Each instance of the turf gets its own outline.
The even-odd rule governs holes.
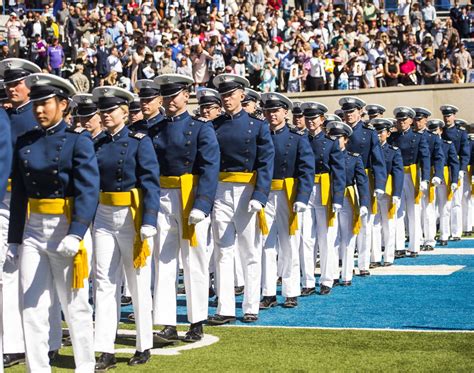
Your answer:
[[[304,372],[333,372],[382,371],[419,372],[423,371],[438,372],[454,371],[459,372],[472,372],[474,368],[474,333],[429,333],[347,330],[330,330],[270,328],[223,327],[207,327],[206,332],[219,337],[220,341],[210,346],[183,352],[176,356],[154,356],[146,366],[130,368],[126,363],[131,355],[118,355],[118,366],[115,372],[142,372],[146,371],[175,372]],[[70,348],[61,349],[61,356],[53,365],[53,372],[69,371],[74,366]],[[130,347],[131,340],[120,340],[117,347]],[[7,372],[22,372],[26,369],[22,366],[9,369]],[[128,324],[120,327],[127,328]]]

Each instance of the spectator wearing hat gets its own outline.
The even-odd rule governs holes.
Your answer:
[[[433,56],[433,48],[427,48],[425,51],[425,56],[424,60],[420,63],[420,69],[421,75],[424,81],[424,84],[434,84],[437,82],[440,73],[439,68],[439,60]]]

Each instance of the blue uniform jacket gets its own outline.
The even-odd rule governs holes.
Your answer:
[[[450,127],[445,127],[443,131],[442,138],[453,142],[455,148],[459,158],[460,162],[460,170],[466,171],[470,160],[470,146],[466,130],[462,128],[459,128],[454,125]]]
[[[296,201],[307,204],[314,185],[314,156],[310,145],[307,136],[300,134],[295,130],[291,130],[286,126],[276,131],[271,131],[271,135],[275,149],[274,168],[273,179],[277,179],[294,178],[298,180]]]
[[[445,162],[444,166],[448,166],[450,174],[451,179],[451,183],[458,183],[460,164],[459,160],[454,143],[448,140],[443,140],[443,149],[445,156]],[[449,184],[447,187],[450,188]]]
[[[107,135],[105,131],[102,131],[94,137],[92,138],[94,145],[95,148],[96,146],[103,138],[107,137]]]
[[[11,130],[10,121],[6,112],[3,108],[0,108],[0,201],[3,201],[4,196],[6,191],[8,178],[10,174],[11,170],[12,160],[12,153]]]
[[[213,121],[214,126],[221,153],[220,172],[257,172],[256,184],[251,198],[257,200],[264,205],[266,204],[270,190],[274,166],[274,156],[275,152],[269,129],[269,126],[267,122],[247,113],[242,109],[238,114],[231,116],[227,114],[223,114]]]
[[[474,148],[473,143],[474,145],[474,140],[469,140],[471,152],[470,156],[470,160],[469,164],[471,165],[471,170],[473,173],[474,169]]]
[[[28,102],[28,103],[16,109],[12,108],[8,109],[7,112],[10,119],[11,127],[11,135],[13,150],[14,148],[18,137],[33,129],[33,128],[37,126],[37,122],[33,114],[33,106],[32,102]]]
[[[412,164],[418,164],[421,168],[421,181],[430,180],[430,169],[431,165],[429,147],[424,135],[414,132],[410,128],[402,133],[398,132],[392,133],[388,140],[393,145],[399,148],[401,152],[404,166],[408,166]]]
[[[47,199],[74,197],[74,205],[73,212],[68,234],[73,234],[82,238],[90,225],[94,216],[98,202],[99,190],[99,171],[92,141],[89,133],[81,128],[75,129],[67,129],[66,122],[62,121],[53,127],[45,130],[38,126],[18,138],[14,153],[12,179],[12,189],[8,243],[22,243],[27,210],[28,198]]]
[[[385,190],[386,181],[387,177],[385,164],[378,137],[376,132],[371,126],[366,124],[362,121],[360,121],[352,128],[353,133],[349,139],[349,143],[347,145],[347,151],[359,154],[362,158],[365,169],[372,169],[375,181],[375,189]]]
[[[402,156],[400,149],[397,147],[390,145],[387,142],[381,145],[385,160],[386,164],[387,175],[392,175],[392,196],[401,197],[403,187],[404,179],[404,168]],[[444,160],[444,154],[443,156],[443,162]]]
[[[345,158],[346,180],[346,187],[348,186],[355,185],[358,193],[360,206],[365,206],[369,210],[370,200],[371,200],[369,184],[369,180],[365,170],[362,158],[359,154],[346,151],[343,152]]]
[[[100,174],[100,192],[124,192],[129,191],[134,188],[140,188],[143,193],[143,202],[144,206],[142,220],[142,225],[150,225],[156,227],[157,223],[157,216],[159,208],[160,187],[159,186],[159,166],[153,150],[153,146],[149,137],[143,134],[130,131],[126,126],[114,135],[107,134],[95,145]]]
[[[180,115],[172,118],[165,117],[162,121],[154,125],[149,131],[158,160],[162,176],[181,176],[185,174],[199,175],[198,185],[196,189],[193,208],[199,209],[208,215],[212,208],[217,188],[220,161],[219,146],[211,122],[204,122],[190,116],[187,111]]]
[[[317,136],[308,135],[308,138],[313,151],[315,162],[315,174],[330,173],[331,177],[331,181],[332,203],[342,205],[344,197],[344,193],[346,184],[345,163],[344,155],[339,146],[339,142],[331,139],[321,132],[316,135]]]
[[[433,176],[442,179],[443,177],[443,167],[445,162],[444,159],[444,153],[442,149],[442,141],[439,136],[430,132],[426,130],[422,132],[422,133],[426,140],[428,144],[429,150],[431,157],[431,167],[434,168],[434,172]]]
[[[132,131],[140,132],[143,133],[148,134],[149,129],[155,125],[156,124],[163,120],[164,116],[160,113],[157,114],[157,115],[150,119],[149,120],[145,119],[140,120],[134,123],[129,125],[128,128]]]

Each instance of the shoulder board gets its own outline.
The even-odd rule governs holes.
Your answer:
[[[304,130],[300,130],[296,128],[293,128],[289,127],[290,132],[293,133],[297,134],[301,136],[305,135],[305,134]]]
[[[208,122],[209,120],[205,118],[196,116],[195,116],[190,117],[194,120],[204,122]]]
[[[459,131],[460,130],[466,131],[466,128],[462,126],[458,127]]]
[[[73,133],[80,134],[85,131],[86,131],[86,129],[81,127],[69,127],[66,129],[66,133],[67,132]]]
[[[248,113],[249,117],[262,121],[266,120],[265,119],[264,117],[258,114],[257,115],[255,114],[249,114]]]
[[[453,141],[443,139],[444,143],[449,144],[453,143],[451,142]]]
[[[146,137],[147,135],[143,133],[139,132],[131,131],[129,133],[129,137],[135,138],[139,140],[140,140]]]
[[[399,150],[399,148],[395,146],[391,145],[389,145],[389,149],[390,148],[394,150]]]
[[[364,129],[365,128],[371,130],[375,130],[375,129],[372,125],[368,123],[365,123],[362,125]]]
[[[348,154],[354,157],[358,157],[361,155],[359,153],[351,152],[347,152]]]

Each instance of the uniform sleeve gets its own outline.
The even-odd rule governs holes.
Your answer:
[[[375,189],[385,190],[385,187],[387,178],[387,174],[385,161],[381,146],[377,135],[375,131],[370,131],[372,132],[371,143],[371,164],[374,176],[375,182]]]
[[[274,168],[274,154],[275,152],[273,142],[271,138],[269,127],[266,121],[260,124],[260,129],[257,140],[257,160],[256,164],[257,178],[255,187],[251,198],[257,200],[264,205],[266,204],[268,197],[270,191]]]
[[[10,126],[10,122],[8,117],[5,111],[2,108],[0,111],[0,201],[3,201],[5,193],[7,188],[8,178],[10,174],[11,170],[12,162],[12,147]]]
[[[346,184],[346,175],[344,154],[341,150],[337,141],[334,140],[329,159],[329,164],[331,172],[332,201],[332,203],[338,204],[342,206],[344,197],[344,193]]]
[[[99,181],[99,172],[97,160],[94,150],[94,146],[89,133],[83,132],[77,138],[74,145],[73,154],[73,169],[74,205],[72,219],[69,229],[68,234],[73,234],[82,238],[89,227],[95,214],[98,203],[99,191],[100,186]]]
[[[460,162],[457,155],[455,147],[453,143],[451,143],[449,147],[448,156],[447,154],[449,169],[450,169],[451,183],[458,183],[459,174],[460,166]]]
[[[398,148],[394,153],[392,161],[392,166],[391,170],[392,174],[392,192],[393,196],[400,197],[402,193],[405,174],[404,176],[404,168],[402,155],[400,150]]]
[[[140,187],[143,192],[144,210],[143,208],[142,224],[145,225],[157,226],[157,218],[160,202],[159,166],[151,140],[148,136],[139,141],[137,156],[137,165],[136,174]]]
[[[444,153],[442,147],[442,141],[437,135],[435,138],[432,159],[433,164],[432,167],[434,167],[434,176],[438,177],[443,180],[443,170],[445,162]]]
[[[220,160],[220,150],[216,135],[211,123],[204,123],[198,135],[198,145],[196,162],[198,165],[199,179],[193,208],[203,211],[206,215],[210,214],[214,201],[217,188],[219,174]]]
[[[355,172],[354,174],[357,188],[359,197],[359,202],[360,206],[364,206],[369,208],[371,198],[370,197],[370,193],[369,182],[368,177],[365,171],[362,159],[359,155],[355,164]]]
[[[307,136],[301,136],[298,143],[298,149],[296,163],[296,176],[298,180],[298,185],[296,201],[307,204],[314,185],[315,164],[314,155]]]
[[[420,140],[418,146],[418,162],[421,168],[421,180],[424,181],[430,180],[431,159],[428,142],[426,140],[424,136],[420,136]]]
[[[469,164],[470,158],[471,145],[470,145],[466,131],[461,131],[460,151],[459,155],[460,159],[460,170],[465,171],[467,171],[467,165]]]

